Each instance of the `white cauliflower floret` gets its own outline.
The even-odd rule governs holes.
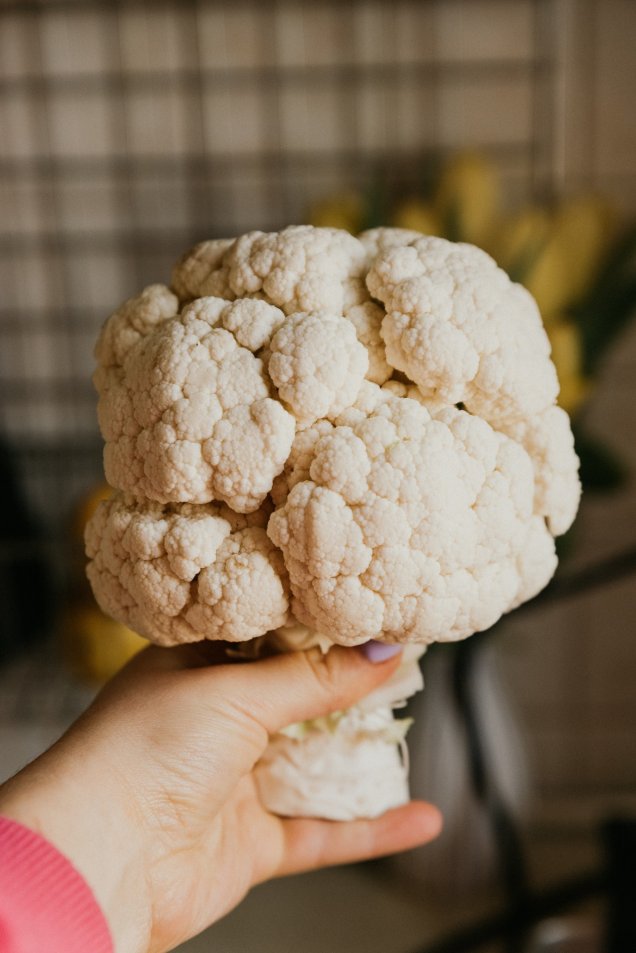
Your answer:
[[[581,489],[578,473],[579,462],[574,447],[574,440],[567,413],[559,406],[552,406],[542,413],[528,420],[513,423],[501,428],[505,433],[524,447],[533,461],[535,472],[535,512],[547,519],[550,530],[555,537],[565,533],[574,521],[580,499]]]
[[[251,232],[236,239],[216,262],[216,272],[210,272],[197,264],[202,257],[208,259],[201,246],[197,246],[178,266],[182,271],[187,265],[189,275],[188,289],[192,297],[215,293],[224,297],[263,297],[289,314],[297,312],[326,311],[342,315],[348,291],[347,285],[350,279],[363,274],[365,250],[356,238],[343,230],[306,226],[291,226],[278,233]],[[188,265],[190,255],[196,264]],[[194,280],[200,273],[202,281]],[[210,290],[212,281],[216,290]]]
[[[521,584],[516,596],[509,608],[511,610],[534,597],[546,586],[553,574],[557,564],[553,539],[546,531],[546,526],[544,518],[534,515],[530,522],[525,542],[517,557],[517,568]]]
[[[344,644],[357,644],[372,638],[398,642],[460,639],[493,624],[515,601],[527,584],[520,574],[528,561],[523,548],[539,544],[532,511],[534,484],[531,462],[522,448],[478,418],[449,407],[445,419],[434,419],[419,403],[385,393],[369,416],[351,409],[314,445],[308,480],[297,483],[268,523],[268,535],[283,551],[294,595],[293,612],[299,620]],[[553,540],[544,525],[541,536],[543,584],[555,570]]]
[[[95,357],[100,367],[112,367],[122,365],[130,349],[149,333],[166,320],[175,316],[179,310],[179,302],[175,295],[163,284],[154,284],[147,287],[138,295],[126,301],[110,318],[102,330],[95,349]]]
[[[274,477],[282,470],[294,438],[295,422],[278,401],[271,399],[262,362],[239,344],[229,331],[215,326],[228,303],[208,297],[188,305],[178,317],[166,320],[128,349],[121,366],[99,369],[94,378],[100,394],[98,413],[105,442],[104,462],[107,479],[116,488],[159,502],[205,502],[222,499],[236,511],[245,512],[257,508],[271,488]],[[110,320],[102,333],[106,338],[111,334]]]
[[[288,612],[287,584],[281,554],[272,546],[263,527],[267,512],[239,517],[220,504],[194,506],[187,504],[168,506],[150,503],[138,504],[118,495],[101,503],[86,527],[87,572],[99,605],[106,612],[161,646],[206,639],[241,641],[254,638],[286,623]]]
[[[392,369],[386,359],[384,345],[381,336],[381,326],[386,312],[376,303],[369,299],[346,309],[345,316],[354,326],[358,340],[365,346],[368,356],[368,369],[366,375],[367,379],[377,384],[382,384],[391,377]]]
[[[310,466],[313,458],[313,452],[315,444],[320,437],[333,429],[333,424],[329,420],[322,419],[317,421],[311,426],[297,432],[287,461],[284,470],[274,481],[271,493],[272,500],[276,506],[284,503],[290,490],[299,482],[308,479]]]
[[[338,415],[337,422],[341,424],[351,425],[362,420],[377,411],[380,406],[388,401],[391,397],[408,398],[425,407],[432,416],[447,408],[447,404],[435,399],[424,396],[416,385],[391,378],[379,388],[366,380],[362,386],[355,401]]]
[[[215,239],[199,243],[183,255],[173,268],[172,277],[172,287],[181,301],[186,302],[198,297],[213,296],[230,300],[234,297],[225,279],[225,273],[222,269],[222,262],[224,254],[233,243],[234,239]]]
[[[239,344],[255,352],[269,345],[271,338],[286,320],[285,315],[281,310],[259,299],[240,299],[226,306],[221,317],[221,322],[224,328],[233,333]]]
[[[549,343],[535,301],[522,286],[514,284],[486,253],[475,247],[431,237],[421,237],[410,244],[389,249],[377,257],[366,279],[371,293],[383,302],[388,312],[381,327],[389,363],[415,381],[425,396],[432,396],[453,404],[462,402],[467,409],[497,426],[528,418],[554,404],[558,391],[556,371],[550,359]]]
[[[428,396],[424,396],[416,384],[405,383],[396,379],[391,379],[382,385],[382,390],[388,392],[397,397],[407,397],[418,402],[427,408],[432,415],[437,411],[445,409],[448,405],[444,402],[436,398]]]
[[[422,233],[411,229],[387,227],[369,229],[359,234],[358,238],[365,248],[367,255],[367,268],[370,268],[377,256],[391,249],[411,244],[416,240],[422,238]]]
[[[368,381],[364,381],[358,393],[356,400],[337,417],[338,424],[350,424],[361,421],[375,412],[393,396],[391,389],[385,385],[380,387]],[[408,396],[401,392],[398,396]]]
[[[240,299],[231,301],[215,296],[210,295],[198,298],[188,304],[183,310],[182,315],[190,317],[199,317],[212,327],[220,326],[231,332],[240,345],[255,353],[260,352],[269,345],[272,336],[287,319],[284,313],[278,308],[260,299]]]
[[[279,233],[252,232],[233,241],[221,240],[199,243],[178,262],[173,272],[173,287],[183,302],[198,297],[214,295],[230,300],[265,300],[279,306],[288,315],[298,312],[327,312],[346,317],[354,324],[358,338],[367,349],[369,357],[369,380],[382,384],[392,373],[386,361],[380,331],[384,310],[370,299],[364,280],[365,249],[352,235],[336,229],[321,229],[310,226],[292,226]],[[237,335],[238,342],[254,351],[266,346],[276,328],[272,324],[272,314],[254,310],[252,321],[256,333],[246,329],[244,317],[237,317],[233,325],[222,324]],[[241,339],[238,335],[238,327],[243,327]]]
[[[280,397],[303,426],[309,425],[319,418],[334,416],[355,400],[368,367],[367,350],[357,339],[354,327],[344,318],[323,313],[309,314],[299,313],[291,316],[275,334],[271,341],[268,371]]]
[[[374,383],[383,384],[391,375],[393,370],[386,360],[384,345],[381,335],[381,326],[385,313],[384,308],[371,299],[364,277],[351,277],[345,284],[344,308],[343,315],[354,325],[357,337],[367,350],[369,363],[366,378]]]

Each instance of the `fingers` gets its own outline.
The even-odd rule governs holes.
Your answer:
[[[270,735],[295,722],[311,719],[350,707],[388,678],[400,664],[401,653],[386,660],[375,663],[357,649],[336,646],[324,655],[317,649],[301,652],[290,652],[238,666],[223,666],[213,669],[200,669],[193,674],[202,698],[211,699],[211,692],[224,699],[229,711],[251,718]]]
[[[283,876],[324,867],[365,860],[406,850],[425,844],[437,837],[442,827],[442,817],[436,806],[423,802],[411,802],[407,805],[388,811],[377,819],[346,822],[334,822],[310,819],[290,819],[283,821],[284,841],[283,857],[279,869],[269,876]]]

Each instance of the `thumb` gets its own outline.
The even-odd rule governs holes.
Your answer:
[[[131,746],[135,759],[130,772],[147,762],[149,734],[164,766],[174,758],[181,784],[184,776],[205,789],[208,811],[217,810],[263,754],[272,735],[287,725],[350,707],[390,677],[401,663],[401,652],[383,661],[389,647],[376,644],[374,648],[356,648],[334,647],[324,656],[318,648],[302,652],[291,652],[243,663],[202,664],[203,656],[181,647],[172,649],[150,648],[141,653],[106,689],[86,716],[95,722],[104,709],[116,710],[128,736],[141,738],[144,753],[137,758],[135,745]],[[132,732],[131,724],[142,724],[141,732]]]
[[[223,700],[232,715],[239,714],[270,735],[295,722],[311,719],[350,707],[389,678],[402,661],[400,650],[385,660],[374,661],[374,653],[365,653],[365,647],[353,648],[334,646],[325,655],[317,648],[299,652],[289,652],[243,664],[194,669],[190,674],[197,683],[204,697],[210,700],[210,693]]]

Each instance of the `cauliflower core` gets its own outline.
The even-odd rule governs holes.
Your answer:
[[[345,821],[363,817],[373,817],[408,801],[408,771],[395,738],[382,736],[396,731],[391,708],[386,706],[365,714],[357,708],[344,712],[332,726],[299,726],[301,737],[280,732],[271,741],[254,772],[261,799],[268,805],[284,805],[283,813],[288,816],[307,815]],[[325,772],[326,763],[331,770]]]
[[[547,583],[556,565],[554,541],[574,520],[579,498],[578,466],[567,416],[556,406],[557,378],[534,299],[479,249],[398,229],[377,229],[356,238],[341,230],[294,226],[277,233],[252,232],[237,239],[203,242],[175,265],[171,289],[155,284],[124,304],[105,324],[96,350],[100,424],[105,438],[105,475],[120,494],[100,507],[87,528],[88,573],[99,602],[106,611],[161,644],[205,639],[248,640],[300,622],[330,641],[350,645],[372,638],[404,643],[459,639],[492,625],[500,615],[532,596]]]

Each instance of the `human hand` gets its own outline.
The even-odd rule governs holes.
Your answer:
[[[310,819],[282,819],[267,812],[259,803],[252,772],[272,733],[288,724],[349,707],[388,678],[398,666],[400,656],[373,665],[359,650],[336,647],[323,657],[318,649],[281,655],[249,663],[228,663],[221,644],[169,649],[147,648],[105,688],[91,708],[56,745],[0,789],[0,812],[40,832],[66,854],[93,889],[111,927],[117,953],[163,953],[197,933],[232,909],[253,885],[273,877],[388,854],[422,844],[436,836],[442,824],[438,810],[424,803],[413,802],[372,821],[334,822]]]

